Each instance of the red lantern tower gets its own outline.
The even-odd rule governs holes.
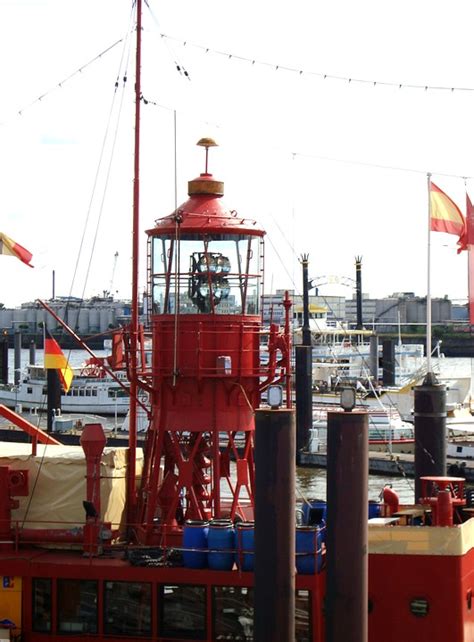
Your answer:
[[[263,290],[264,230],[253,221],[243,218],[222,203],[223,184],[208,173],[208,149],[216,145],[211,139],[202,139],[197,143],[206,149],[206,171],[188,184],[189,199],[170,215],[157,220],[154,228],[147,231],[149,248],[148,257],[149,299],[151,303],[152,361],[151,424],[147,434],[144,468],[138,502],[138,521],[142,526],[140,540],[154,544],[162,535],[179,531],[183,520],[241,516],[248,519],[253,513],[254,474],[253,455],[254,409],[259,406],[262,386],[278,379],[275,354],[280,350],[280,379],[288,373],[289,331],[284,337],[272,329],[269,366],[263,370],[260,363],[261,318],[260,309]]]

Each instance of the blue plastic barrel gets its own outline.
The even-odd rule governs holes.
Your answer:
[[[322,554],[321,550],[322,540],[320,528],[311,526],[297,526],[296,531],[295,543],[296,551],[296,568],[298,573],[303,574],[313,574],[320,571],[322,566]]]
[[[234,563],[234,558],[235,538],[233,525],[231,520],[215,519],[209,523],[208,540],[208,568],[215,570],[231,570]]]
[[[381,504],[377,502],[370,500],[368,504],[368,518],[370,519],[375,517],[379,517],[381,513]]]
[[[255,533],[254,522],[241,522],[236,525],[236,533],[235,531],[237,553],[236,554],[236,561],[237,567],[243,571],[254,571],[254,535]]]
[[[188,568],[205,568],[207,565],[208,531],[209,524],[207,521],[195,520],[187,520],[184,525],[183,530],[183,558],[184,566]],[[203,552],[200,552],[201,548]]]

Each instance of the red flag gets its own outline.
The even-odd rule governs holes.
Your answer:
[[[467,245],[474,245],[474,208],[466,191],[466,241]]]
[[[456,204],[437,186],[431,182],[430,187],[431,221],[431,230],[441,232],[458,235],[458,253],[467,248],[466,239],[466,223],[463,215]]]
[[[474,208],[466,191],[466,241],[468,246],[468,297],[469,319],[471,325],[474,325]]]
[[[73,378],[73,372],[57,341],[51,336],[48,330],[45,330],[44,349],[44,369],[57,369],[61,383],[66,393],[68,392]]]
[[[30,267],[33,267],[30,262],[32,258],[32,254],[27,250],[19,244],[14,241],[6,235],[0,232],[0,254],[9,255],[14,256],[23,262]]]

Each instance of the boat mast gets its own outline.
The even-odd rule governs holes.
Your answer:
[[[136,0],[137,21],[136,26],[136,67],[135,90],[135,125],[134,150],[133,207],[132,250],[132,297],[131,320],[131,342],[130,367],[131,371],[130,390],[129,455],[127,489],[128,525],[132,525],[134,521],[136,502],[135,486],[136,472],[137,422],[137,358],[138,336],[138,276],[139,254],[139,181],[140,159],[140,116],[141,84],[141,41],[142,19],[142,0]]]

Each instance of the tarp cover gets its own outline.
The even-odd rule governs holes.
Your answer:
[[[38,444],[36,457],[31,455],[31,444],[1,442],[0,447],[0,466],[8,466],[12,469],[27,469],[29,473],[29,497],[17,497],[20,503],[19,508],[12,511],[12,520],[27,528],[67,528],[84,525],[85,513],[82,502],[86,499],[86,465],[84,453],[81,446],[63,446]],[[120,448],[106,447],[101,458],[101,516],[104,521],[112,522],[113,527],[117,527],[123,522],[126,492],[126,472],[128,453],[128,448]],[[143,458],[142,449],[137,449],[137,478],[141,473]]]

